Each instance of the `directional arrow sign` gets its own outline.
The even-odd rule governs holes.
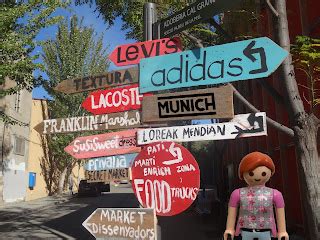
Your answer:
[[[182,48],[180,38],[175,38],[171,39],[166,37],[165,39],[161,39],[136,43],[132,44],[121,45],[117,47],[111,54],[109,58],[115,65],[120,66],[124,66],[128,65],[137,64],[140,62],[140,59],[145,58],[168,54],[180,52]]]
[[[70,79],[62,81],[56,86],[55,90],[61,92],[69,94],[70,93],[75,93],[87,91],[95,90],[103,88],[118,86],[135,83],[139,82],[138,81],[138,67],[133,67],[131,68],[123,69],[105,73],[93,76],[89,76],[81,78]]]
[[[84,101],[81,106],[88,111],[94,114],[103,114],[108,113],[121,112],[131,110],[136,110],[141,108],[141,101],[143,96],[139,94],[139,89],[138,84],[134,84],[129,86],[124,87],[105,90],[101,90],[90,93],[88,97]]]
[[[242,80],[261,78],[268,76],[277,69],[284,59],[288,56],[288,52],[280,47],[268,38],[264,37],[254,39],[236,42],[188,51],[146,59],[142,59],[140,63],[140,93],[186,87],[224,83]]]
[[[136,153],[130,153],[132,154],[127,154],[110,156],[97,158],[89,159],[84,166],[84,169],[90,171],[97,171],[110,169],[129,168],[131,165],[133,161],[138,154]]]
[[[136,130],[125,130],[127,131],[114,132],[96,135],[90,136],[79,137],[73,140],[64,150],[75,158],[80,159],[87,158],[91,158],[121,154],[125,154],[129,153],[140,152],[141,148],[136,145]]]
[[[214,124],[189,125],[183,126],[148,129],[139,130],[137,136],[139,145],[152,143],[160,141],[188,142],[191,141],[215,140],[238,139],[236,138],[247,137],[260,136],[267,135],[266,114],[265,112],[258,112],[260,113],[244,114],[236,115],[230,122]]]
[[[229,10],[234,7],[239,5],[243,0],[199,0],[183,9],[160,21],[160,37],[167,37],[172,36],[186,29],[191,27],[212,17],[217,14],[222,12],[226,10]]]
[[[141,127],[140,118],[140,111],[127,111],[129,112],[116,113],[100,115],[92,116],[85,116],[65,118],[53,119],[49,119],[45,120],[34,127],[37,132],[41,134],[48,134],[67,133],[78,132],[93,131],[102,130],[121,129],[125,129],[137,127]]]
[[[97,239],[108,239],[113,240],[120,239],[118,240],[129,239],[142,239],[155,240],[157,235],[156,230],[157,219],[156,218],[154,209],[148,208],[149,209],[137,208],[98,208],[81,224]]]

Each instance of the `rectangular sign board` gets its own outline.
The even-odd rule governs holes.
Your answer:
[[[119,240],[128,239],[135,239],[156,240],[157,233],[156,230],[157,219],[156,218],[154,209],[148,208],[98,208],[81,224],[97,239]]]
[[[231,8],[240,4],[242,0],[198,0],[185,8],[160,21],[160,37],[167,37],[172,36],[182,31],[206,20],[213,17],[213,16],[226,10],[231,10]]]
[[[79,132],[92,131],[103,130],[124,129],[133,128],[141,126],[140,117],[140,111],[129,111],[127,112],[115,113],[109,114],[90,116],[85,116],[65,118],[53,119],[49,119],[45,120],[33,128],[40,134],[49,134],[66,133]]]
[[[87,160],[84,166],[84,169],[88,171],[95,171],[111,169],[122,168],[129,168],[137,155],[139,155],[136,153],[130,153],[132,154],[128,154],[109,156],[105,157],[95,158]]]
[[[142,129],[138,131],[137,139],[139,145],[148,144],[155,142],[162,141],[187,142],[192,141],[214,140],[218,140],[235,139],[242,137],[247,137],[260,136],[267,135],[266,112],[258,112],[260,113],[243,114],[237,115],[229,122],[213,124],[206,124],[194,125],[180,126],[174,127]]]
[[[116,169],[111,169],[96,171],[85,171],[85,178],[89,183],[92,182],[103,182],[107,183],[112,181],[129,180],[130,180],[130,172],[129,168],[120,168]]]
[[[217,84],[243,80],[262,78],[268,76],[277,69],[284,59],[288,56],[288,52],[283,49],[267,37],[253,39],[230,43],[192,50],[146,59],[142,59],[140,63],[140,93],[150,92],[162,90],[196,86]]]
[[[187,91],[162,94],[144,97],[142,111],[142,122],[156,122],[172,120],[194,119],[233,118],[234,114],[233,107],[233,89],[229,86],[223,86],[216,88],[211,88]]]
[[[68,153],[75,158],[79,159],[88,158],[93,158],[97,157],[131,153],[140,152],[141,148],[136,145],[136,135],[137,129],[132,129],[134,130],[129,130],[102,134],[90,136],[79,137],[73,140],[64,150]]]
[[[138,67],[131,67],[133,68],[122,69],[93,76],[88,76],[80,78],[68,79],[61,82],[55,87],[55,90],[61,92],[68,94],[94,90],[111,87],[124,85],[128,84],[137,83],[139,78]]]

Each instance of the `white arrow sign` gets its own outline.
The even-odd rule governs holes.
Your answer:
[[[172,127],[142,129],[137,131],[138,145],[147,144],[160,141],[189,142],[190,141],[217,140],[234,139],[238,138],[247,137],[260,136],[267,135],[266,112],[258,112],[260,113],[244,114],[236,115],[230,122],[214,124],[210,124],[192,125]],[[172,155],[178,154],[175,151]]]
[[[174,143],[172,143],[169,148],[169,152],[173,155],[172,156],[176,157],[176,159],[163,161],[163,164],[168,165],[170,165],[182,162],[183,161],[181,149],[177,147],[174,147]]]

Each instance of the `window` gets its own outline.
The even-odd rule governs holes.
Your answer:
[[[15,136],[14,149],[14,153],[18,155],[24,155],[25,153],[25,139],[21,137]]]
[[[18,112],[20,111],[21,97],[21,93],[19,90],[16,94],[15,105],[15,111]]]

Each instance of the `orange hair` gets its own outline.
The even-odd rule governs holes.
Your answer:
[[[275,166],[271,158],[267,155],[260,152],[252,152],[243,157],[239,165],[238,174],[240,179],[242,180],[243,178],[243,173],[251,171],[260,166],[264,166],[270,169],[273,175],[275,171]]]

